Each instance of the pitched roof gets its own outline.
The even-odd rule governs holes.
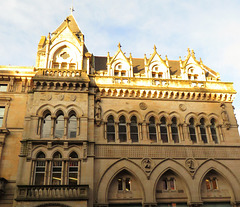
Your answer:
[[[78,26],[78,25],[75,19],[72,14],[68,16],[63,22],[53,33],[54,34],[56,34],[63,29],[66,25],[67,23],[69,27],[73,33],[82,33]]]

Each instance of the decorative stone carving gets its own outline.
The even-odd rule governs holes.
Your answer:
[[[64,99],[64,95],[62,94],[61,93],[58,97],[58,98],[60,101]]]
[[[229,130],[231,125],[229,121],[229,117],[225,108],[226,108],[226,105],[223,103],[222,102],[220,106],[222,109],[221,115],[222,117],[224,126],[225,126],[227,130]]]
[[[148,158],[144,158],[141,163],[142,167],[142,168],[148,176],[149,176],[149,175],[151,172],[154,166],[154,164],[152,160],[153,159]]]
[[[71,101],[75,101],[76,99],[76,95],[71,95],[70,98]]]
[[[101,124],[101,115],[102,109],[100,104],[101,100],[99,97],[98,99],[96,99],[95,114],[95,119],[97,126],[100,126]]]
[[[187,107],[185,106],[187,105],[181,104],[180,103],[179,108],[181,111],[186,111]]]
[[[143,102],[142,101],[139,105],[140,109],[142,110],[146,110],[147,108],[147,104]]]
[[[187,160],[186,158],[185,165],[187,169],[188,169],[190,173],[194,173],[196,169],[197,165],[197,163],[195,159],[193,158],[188,158]]]
[[[46,97],[46,98],[49,102],[52,98],[52,95],[50,94],[49,93]]]

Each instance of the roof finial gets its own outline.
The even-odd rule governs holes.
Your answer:
[[[121,45],[119,41],[118,47],[120,50],[122,46]]]
[[[70,9],[71,13],[71,15],[73,15],[73,11],[75,11],[73,7],[73,0],[72,0],[72,4]]]
[[[157,50],[155,43],[154,45],[154,51],[156,51],[156,48]]]

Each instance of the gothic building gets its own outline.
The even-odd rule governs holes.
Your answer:
[[[231,82],[221,82],[219,74],[208,67],[201,60],[197,60],[193,50],[188,50],[186,58],[177,60],[162,58],[154,45],[152,55],[134,59],[130,53],[127,57],[119,44],[116,53],[102,57],[91,54],[85,45],[84,36],[71,14],[57,29],[46,37],[42,36],[39,42],[35,67],[0,66],[0,207],[50,207],[54,206],[75,207],[111,207],[136,206],[153,207],[216,206],[221,207],[240,206],[240,139],[232,104],[236,93]]]

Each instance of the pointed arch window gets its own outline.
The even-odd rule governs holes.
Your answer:
[[[168,143],[168,135],[166,122],[166,118],[164,117],[162,117],[160,121],[160,131],[161,139],[163,143]]]
[[[110,115],[107,120],[107,141],[110,142],[115,142],[115,128],[114,117],[111,115]]]
[[[54,137],[57,138],[62,138],[64,134],[64,118],[63,113],[60,113],[57,117],[55,121],[55,128]]]
[[[213,118],[212,117],[211,122],[210,128],[212,139],[216,145],[218,142],[217,131],[216,130],[215,119]]]
[[[45,154],[43,152],[39,152],[36,157],[35,168],[34,184],[37,185],[44,185],[44,180],[46,171],[46,167]]]
[[[165,191],[169,190],[168,189],[168,180],[166,178],[162,180],[162,189]]]
[[[41,134],[41,136],[39,137],[44,138],[49,138],[51,134],[51,114],[49,113],[47,113],[44,117],[42,121]]]
[[[203,142],[204,143],[208,143],[207,138],[207,136],[205,124],[205,120],[206,119],[202,118],[200,120],[200,130],[201,138]]]
[[[170,188],[170,190],[174,191],[175,189],[176,191],[175,179],[174,178],[170,178],[169,182]]]
[[[127,135],[126,124],[126,120],[125,116],[122,115],[119,119],[119,132],[118,130],[119,134],[119,138],[120,142],[126,142],[127,140]]]
[[[77,132],[77,119],[75,114],[72,114],[69,119],[68,122],[68,138],[76,138]]]
[[[157,137],[156,128],[155,117],[151,116],[149,119],[149,137],[152,142],[157,142]]]
[[[189,127],[190,138],[194,144],[195,143],[197,142],[196,131],[194,122],[194,118],[192,117],[191,119],[190,117],[189,124],[190,122]]]
[[[206,186],[207,190],[211,190],[211,182],[209,178],[208,177],[205,181]]]
[[[178,131],[177,118],[175,117],[172,118],[171,130],[172,134],[172,138],[174,142],[175,143],[179,143],[179,136]]]
[[[78,156],[76,152],[72,152],[69,157],[70,161],[69,159],[68,172],[68,184],[71,185],[77,185],[78,183],[78,177],[79,167]]]
[[[62,184],[61,180],[62,182],[62,157],[61,153],[57,152],[55,152],[53,156],[52,166],[52,170],[51,183],[53,185],[60,185]]]
[[[130,129],[130,135],[132,142],[138,142],[138,127],[137,118],[136,116],[132,116],[131,118]]]

